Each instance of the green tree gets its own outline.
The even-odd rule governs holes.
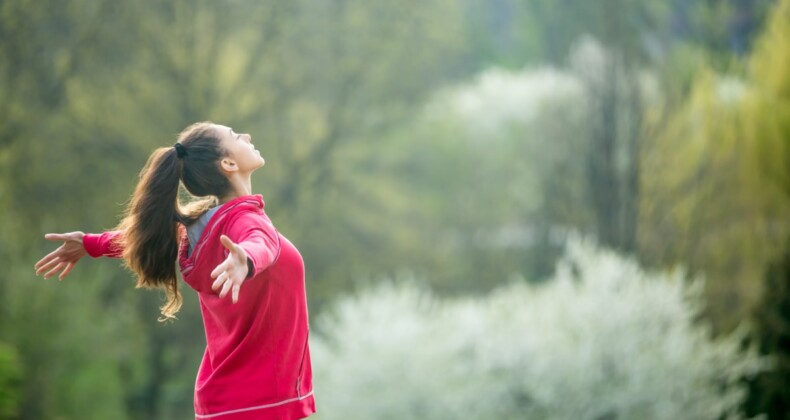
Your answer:
[[[782,419],[790,410],[790,355],[787,350],[790,339],[790,291],[790,257],[788,251],[766,270],[765,281],[765,289],[768,291],[755,311],[756,330],[755,335],[761,352],[774,358],[771,370],[761,373],[755,378],[749,381],[749,397],[744,403],[744,409],[749,415],[767,414],[769,419]]]
[[[781,0],[773,10],[770,22],[759,40],[754,53],[749,59],[747,76],[751,87],[743,105],[744,122],[743,135],[751,147],[748,154],[765,186],[766,193],[783,197],[786,202],[790,202],[790,70],[790,0]],[[790,330],[790,233],[790,206],[785,206],[782,218],[774,219],[769,234],[784,241],[783,247],[776,247],[780,252],[766,269],[761,303],[755,308],[757,331],[756,340],[765,354],[774,356],[776,363],[774,370],[762,374],[751,383],[750,398],[746,406],[751,413],[767,413],[770,419],[784,419],[790,409]]]
[[[645,260],[657,265],[681,263],[708,276],[709,312],[719,329],[726,330],[745,317],[760,298],[763,289],[753,280],[761,277],[765,266],[780,254],[785,242],[787,214],[790,202],[786,193],[781,193],[781,168],[787,161],[783,137],[787,131],[782,122],[784,72],[786,57],[780,51],[787,42],[782,36],[772,35],[770,43],[762,41],[752,57],[747,71],[735,63],[729,75],[721,76],[708,69],[695,76],[689,97],[665,119],[652,112],[650,125],[656,134],[646,145],[643,162],[645,173],[653,174],[643,179],[642,222],[640,244]],[[767,67],[781,76],[766,72]],[[777,28],[776,17],[770,27]],[[776,176],[766,177],[766,170]],[[777,29],[770,29],[768,33],[775,34]]]
[[[5,239],[0,255],[7,270],[0,274],[2,339],[18,347],[25,370],[22,418],[76,417],[84,415],[86,395],[105,396],[88,407],[95,416],[110,418],[150,418],[178,418],[191,410],[191,390],[203,340],[197,308],[189,291],[178,324],[157,325],[158,294],[131,292],[129,274],[117,269],[117,261],[85,261],[62,286],[32,280],[31,262],[52,248],[40,239],[43,232],[73,229],[98,231],[112,227],[135,182],[135,175],[152,149],[172,141],[176,132],[193,120],[212,119],[252,133],[270,163],[256,181],[270,204],[267,209],[283,232],[296,242],[308,262],[313,308],[341,288],[349,288],[358,266],[373,271],[380,261],[392,260],[380,221],[365,226],[357,220],[375,220],[380,202],[359,200],[356,193],[372,167],[346,165],[345,158],[407,116],[432,88],[457,72],[454,62],[462,37],[456,1],[437,0],[414,7],[404,4],[373,5],[362,1],[304,2],[232,2],[147,1],[121,4],[110,2],[26,2],[20,0],[0,3],[0,47],[11,59],[0,63],[3,116],[0,149],[0,229]],[[368,247],[371,237],[383,239],[379,248]]]
[[[608,0],[601,2],[568,1],[564,2],[537,0],[521,2],[503,0],[492,3],[470,1],[470,9],[479,14],[472,18],[478,48],[493,61],[518,66],[528,62],[547,62],[563,65],[573,50],[588,48],[590,43],[582,41],[591,37],[604,46],[599,63],[587,63],[579,69],[587,93],[586,100],[589,104],[586,138],[590,146],[585,157],[587,204],[594,216],[592,230],[603,243],[626,252],[636,252],[640,174],[640,151],[643,132],[641,116],[644,103],[638,76],[651,62],[651,46],[666,44],[666,22],[670,16],[667,2],[646,2],[630,0]]]

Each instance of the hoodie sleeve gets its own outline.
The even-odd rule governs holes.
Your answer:
[[[251,265],[248,277],[253,277],[264,271],[276,261],[280,252],[279,235],[269,219],[265,215],[248,212],[244,212],[235,217],[229,224],[226,235],[235,243],[241,246],[248,255],[248,265]]]
[[[86,233],[83,238],[83,246],[89,255],[94,258],[104,256],[112,258],[121,258],[123,253],[123,248],[116,240],[122,232],[120,231],[110,231],[99,234]]]

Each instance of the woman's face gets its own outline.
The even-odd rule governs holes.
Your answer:
[[[229,158],[236,164],[238,172],[249,173],[265,165],[265,161],[259,152],[251,142],[251,136],[248,134],[241,134],[234,132],[232,128],[221,125],[215,125],[214,127],[220,137],[222,146],[227,152]]]

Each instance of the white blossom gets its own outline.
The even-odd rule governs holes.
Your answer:
[[[593,419],[597,418],[696,419],[738,418],[737,408],[746,393],[739,379],[753,374],[766,365],[754,349],[742,350],[740,344],[745,328],[725,337],[713,338],[706,324],[698,320],[702,303],[702,281],[688,280],[682,272],[646,273],[635,261],[601,249],[582,239],[572,238],[553,278],[538,285],[517,282],[481,298],[439,299],[413,281],[388,283],[340,300],[318,322],[319,333],[312,337],[319,419]]]
[[[439,94],[427,107],[427,114],[433,117],[453,117],[470,133],[479,138],[497,137],[506,133],[507,129],[515,125],[523,127],[536,123],[540,118],[557,118],[556,114],[550,114],[556,104],[560,104],[564,111],[574,115],[579,113],[579,107],[583,102],[582,98],[583,92],[581,83],[569,73],[551,67],[525,68],[520,71],[512,71],[496,68],[487,69],[478,75],[474,81]]]

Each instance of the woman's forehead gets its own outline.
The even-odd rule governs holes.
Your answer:
[[[226,126],[219,124],[214,124],[213,128],[217,131],[220,136],[232,136],[233,130],[231,127]]]

